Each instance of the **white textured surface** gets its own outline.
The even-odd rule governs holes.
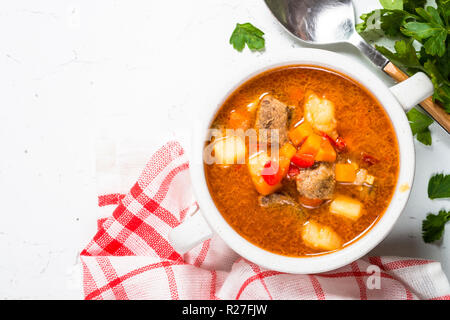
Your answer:
[[[279,26],[261,1],[218,0],[174,1],[4,1],[0,3],[0,151],[0,187],[2,203],[0,230],[0,298],[82,298],[75,266],[78,254],[96,231],[96,218],[95,149],[96,137],[104,137],[106,149],[109,142],[119,141],[142,146],[142,152],[150,155],[162,142],[171,138],[186,140],[186,125],[193,121],[200,110],[202,95],[217,82],[227,83],[237,68],[250,72],[285,52],[298,50],[301,46]],[[449,234],[440,246],[424,244],[420,236],[421,222],[427,213],[450,207],[447,200],[428,200],[426,191],[428,179],[435,172],[450,172],[450,138],[438,125],[432,124],[433,147],[427,147],[416,142],[417,161],[416,178],[409,204],[389,237],[375,249],[375,254],[412,256],[440,260],[449,276],[450,272]],[[265,53],[235,52],[227,42],[236,22],[252,22],[266,33],[266,49]],[[369,65],[355,49],[340,45],[329,48],[355,58],[355,64]],[[122,193],[132,183],[143,163],[129,163],[129,180],[119,182]],[[358,14],[378,5],[375,0],[356,1]],[[372,69],[388,83],[392,83],[382,72]],[[117,155],[127,157],[126,152]]]

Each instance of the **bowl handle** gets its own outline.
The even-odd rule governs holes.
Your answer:
[[[410,78],[402,71],[391,62],[389,62],[383,70],[393,78],[396,80],[401,82],[391,88],[391,90],[405,110],[409,110],[414,106],[419,103],[430,116],[450,134],[450,114],[446,112],[440,104],[432,99],[433,87],[431,82],[425,74],[421,72],[417,73]]]
[[[176,227],[172,229],[169,233],[169,242],[178,253],[183,254],[190,250],[202,242],[212,237],[213,232],[207,223],[199,209],[191,217]]]
[[[425,100],[433,94],[434,88],[432,83],[428,77],[422,72],[417,72],[417,73],[405,80],[397,84],[390,88],[391,91],[400,103],[403,108],[407,111],[416,105],[420,103]]]

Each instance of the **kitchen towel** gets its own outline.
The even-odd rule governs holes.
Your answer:
[[[191,215],[197,207],[191,188],[189,173],[189,164],[184,150],[178,142],[173,141],[166,144],[153,154],[136,182],[127,193],[102,193],[99,197],[99,206],[113,214],[98,220],[98,231],[80,255],[83,269],[83,285],[85,299],[446,299],[450,299],[450,286],[439,262],[428,260],[397,257],[366,257],[336,270],[319,274],[301,275],[287,274],[265,269],[239,256],[216,236],[183,255],[176,252],[167,241],[169,231]],[[113,167],[114,161],[102,161],[111,157],[106,157],[97,162],[97,169],[105,171]],[[113,179],[106,179],[108,187],[114,186]],[[120,170],[120,174],[129,176],[130,170]],[[114,181],[123,181],[119,176]]]

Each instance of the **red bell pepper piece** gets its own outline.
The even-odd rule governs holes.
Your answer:
[[[280,168],[278,164],[274,162],[270,161],[268,161],[264,166],[261,175],[264,180],[267,184],[271,186],[275,185],[281,181],[282,177],[280,173]]]
[[[342,137],[338,137],[335,141],[334,146],[335,144],[336,149],[340,152],[344,151],[346,149],[347,145],[345,141]]]
[[[289,178],[292,178],[296,176],[300,173],[300,169],[295,165],[291,163],[288,169],[288,174],[287,174]]]
[[[362,155],[362,161],[369,165],[370,166],[378,163],[380,160],[371,155],[368,154],[363,152]]]
[[[323,132],[321,132],[322,136],[328,139],[337,150],[338,152],[342,152],[346,149],[347,145],[344,139],[341,137],[340,136],[335,139],[337,140],[334,140],[327,134]]]
[[[291,158],[291,162],[295,164],[297,166],[301,168],[306,168],[311,167],[314,163],[314,156],[310,154],[307,154],[297,153]]]

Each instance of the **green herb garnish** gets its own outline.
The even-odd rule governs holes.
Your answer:
[[[396,40],[393,51],[383,46],[375,46],[378,50],[410,75],[420,71],[426,72],[431,79],[435,88],[433,98],[441,103],[446,112],[450,114],[450,0],[436,0],[436,7],[426,5],[427,0],[379,0],[383,8],[361,15],[362,22],[356,26],[357,31],[365,38],[374,40],[385,38]],[[428,134],[423,134],[417,136],[427,135],[424,140],[428,141]]]
[[[429,213],[426,218],[422,223],[422,234],[423,240],[427,243],[433,242],[441,239],[444,231],[445,225],[450,219],[450,213],[443,210],[441,210],[438,215]]]
[[[380,4],[386,9],[390,9],[395,10],[393,9],[402,10],[403,8],[403,0],[380,0]]]
[[[450,219],[450,212],[444,211],[446,210],[442,210],[437,214],[438,215],[429,213],[422,223],[422,230],[423,240],[428,243],[441,239],[442,235],[444,231],[445,225]],[[450,197],[450,175],[436,174],[430,178],[428,185],[428,195],[430,199],[442,198],[446,198]]]
[[[430,117],[419,111],[415,108],[414,108],[407,112],[407,118],[408,118],[413,135],[415,135],[418,141],[426,145],[431,145],[432,141],[431,134],[429,127],[433,122],[433,121]]]
[[[235,28],[231,36],[229,41],[233,46],[236,50],[241,51],[243,50],[246,43],[250,50],[260,50],[264,49],[265,45],[265,40],[263,37],[264,33],[259,29],[254,26],[250,23],[246,23],[242,24],[237,23]]]
[[[449,198],[450,196],[450,175],[438,174],[436,174],[430,178],[428,185],[428,195],[430,199],[443,198]]]

